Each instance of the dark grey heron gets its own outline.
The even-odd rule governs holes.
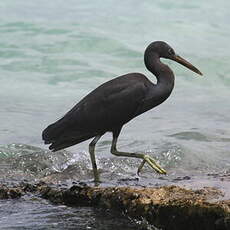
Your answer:
[[[151,109],[165,101],[170,95],[174,86],[174,75],[169,66],[161,62],[159,58],[164,58],[173,60],[183,65],[198,74],[203,75],[198,69],[178,55],[174,51],[168,44],[162,41],[152,42],[145,50],[144,61],[147,69],[157,77],[157,84],[152,83],[146,76],[140,73],[131,73],[117,77],[101,85],[88,94],[60,119],[46,128],[42,133],[42,137],[46,144],[52,144],[48,147],[53,151],[60,150],[79,143],[89,139],[94,138],[89,145],[89,151],[91,159],[95,182],[99,182],[99,176],[95,156],[95,146],[99,139],[107,132],[112,132],[113,136],[111,148],[111,153],[118,156],[139,158],[143,160],[138,169],[138,174],[146,162],[157,172],[161,174],[166,174],[166,171],[158,165],[154,159],[148,155],[139,153],[131,153],[118,151],[116,146],[119,134],[124,124],[139,115]]]

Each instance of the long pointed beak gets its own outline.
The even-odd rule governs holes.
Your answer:
[[[173,59],[172,57],[171,59],[179,63],[188,68],[194,72],[200,75],[203,75],[199,70],[190,63],[178,55],[174,55]]]

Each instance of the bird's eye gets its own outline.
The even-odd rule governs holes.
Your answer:
[[[173,49],[170,48],[168,51],[168,52],[170,55],[174,55],[175,54],[173,50]]]

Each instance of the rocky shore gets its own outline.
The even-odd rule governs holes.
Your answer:
[[[144,219],[149,223],[163,230],[212,230],[230,230],[230,200],[225,200],[221,199],[223,196],[222,192],[214,188],[209,187],[198,190],[193,190],[187,189],[177,186],[168,186],[147,188],[129,187],[90,187],[85,184],[80,183],[69,188],[65,186],[52,185],[41,182],[36,184],[22,183],[12,186],[2,184],[0,187],[0,199],[14,199],[19,198],[25,194],[30,193],[35,194],[56,204],[63,204],[71,206],[92,206],[105,208],[114,211],[118,211],[129,217],[137,219]]]

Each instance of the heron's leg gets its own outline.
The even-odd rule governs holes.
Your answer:
[[[92,165],[94,176],[94,180],[95,182],[99,182],[99,176],[98,172],[97,167],[95,156],[95,146],[98,141],[101,137],[103,135],[99,135],[95,137],[89,145],[89,151]]]
[[[158,164],[156,162],[153,158],[148,155],[145,154],[135,153],[121,152],[116,149],[117,139],[118,138],[113,136],[112,144],[111,149],[111,153],[117,156],[131,157],[143,159],[142,163],[141,164],[138,168],[137,174],[138,172],[138,175],[140,171],[146,162],[155,170],[159,173],[162,174],[166,174],[166,171]]]

